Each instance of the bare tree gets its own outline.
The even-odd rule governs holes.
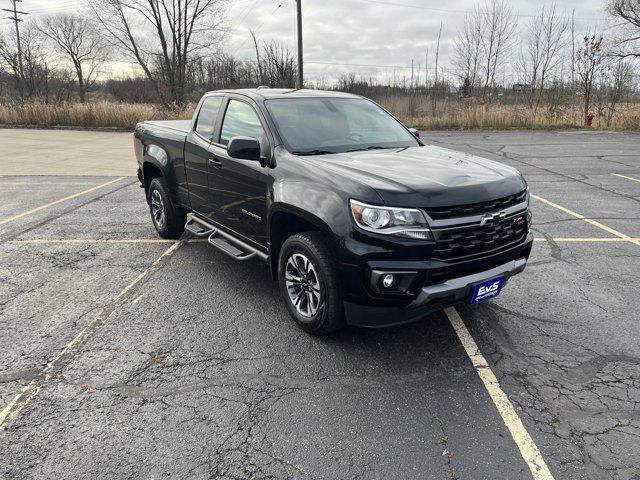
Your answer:
[[[498,68],[503,65],[507,58],[513,43],[515,33],[517,26],[517,18],[513,15],[512,10],[509,4],[506,0],[487,0],[482,7],[476,9],[475,15],[483,23],[481,41],[484,69],[483,93],[486,97],[487,90],[495,86],[495,78]]]
[[[525,48],[523,52],[523,66],[529,77],[528,82],[531,86],[530,106],[535,108],[539,105],[543,91],[550,75],[561,61],[561,55],[568,41],[567,35],[570,19],[566,16],[557,14],[555,3],[549,6],[543,5],[527,25],[525,43]]]
[[[608,0],[606,7],[607,12],[615,18],[622,21],[621,36],[615,43],[615,55],[621,58],[626,58],[631,57],[640,58],[640,0]]]
[[[25,91],[23,82],[24,70],[20,65],[16,37],[12,35],[10,36],[0,37],[0,62],[4,67],[12,72],[15,82],[15,86],[18,91],[21,100],[24,100],[25,96]]]
[[[462,80],[467,87],[465,96],[469,96],[477,85],[480,76],[481,60],[482,30],[483,23],[481,18],[469,14],[465,16],[462,30],[459,32],[454,44],[454,64]]]
[[[38,24],[39,31],[51,42],[58,53],[65,57],[72,63],[78,86],[78,95],[81,103],[85,103],[86,92],[95,82],[103,65],[107,58],[108,49],[104,39],[97,34],[95,27],[89,20],[76,14],[61,13],[44,17]]]
[[[507,61],[513,42],[517,25],[517,19],[512,13],[511,8],[506,0],[487,0],[482,4],[476,6],[473,12],[466,16],[463,28],[459,35],[455,45],[455,51],[456,65],[464,79],[468,78],[469,83],[473,86],[478,83],[484,97],[495,85],[496,74],[499,68]]]
[[[624,96],[631,88],[633,81],[633,70],[630,63],[621,59],[610,56],[604,70],[602,84],[600,88],[601,96],[599,108],[599,113],[605,117],[607,126],[610,126],[616,113],[618,104],[621,102]]]
[[[48,99],[50,81],[52,74],[48,59],[45,54],[40,33],[32,22],[27,22],[21,30],[21,57],[18,53],[17,39],[14,33],[0,39],[0,64],[4,65],[13,75],[16,90],[21,101],[37,97]]]
[[[165,102],[183,103],[185,99],[185,87],[190,59],[195,53],[210,50],[222,39],[224,16],[224,10],[227,0],[88,0],[96,19],[111,42],[127,56],[137,62],[156,90],[161,100]]]
[[[277,42],[273,41],[270,44],[264,43],[263,48],[263,54],[265,66],[262,67],[267,84],[276,87],[292,87],[296,84],[297,70],[297,60],[293,53],[286,47]]]
[[[260,55],[260,50],[259,45],[256,34],[255,30],[250,30],[251,36],[254,44],[256,55],[256,60],[258,72],[258,83],[263,85],[263,77],[264,79],[262,65]]]
[[[602,50],[603,37],[594,35],[584,37],[582,46],[576,52],[576,72],[578,76],[583,96],[583,113],[585,117],[589,113],[594,83],[604,58]]]

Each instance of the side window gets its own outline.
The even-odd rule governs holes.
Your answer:
[[[237,136],[246,136],[255,138],[260,141],[264,135],[264,131],[257,115],[251,106],[243,102],[234,100],[230,100],[223,122],[220,138],[220,143],[226,145],[228,144],[230,138]]]
[[[198,134],[205,138],[210,140],[212,139],[216,120],[223,98],[222,96],[213,96],[205,99],[202,104],[197,120],[195,129]]]

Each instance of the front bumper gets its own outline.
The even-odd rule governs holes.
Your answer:
[[[474,286],[479,283],[498,277],[504,276],[506,283],[509,278],[523,271],[526,265],[527,259],[522,257],[507,262],[491,269],[468,275],[449,279],[439,284],[423,286],[417,296],[409,305],[402,307],[369,306],[346,302],[344,304],[347,323],[351,325],[371,328],[392,326],[419,320],[429,314],[447,307],[470,299]]]

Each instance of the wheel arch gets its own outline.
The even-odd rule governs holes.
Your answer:
[[[171,168],[169,160],[169,155],[166,148],[154,142],[148,143],[144,146],[143,154],[142,169],[141,169],[143,185],[145,190],[145,194],[148,202],[148,192],[151,181],[155,178],[164,177],[171,189],[173,185]],[[170,191],[172,197],[174,197],[174,192]]]
[[[290,205],[279,204],[272,206],[268,221],[269,253],[271,275],[273,280],[277,280],[279,255],[283,244],[292,235],[306,231],[320,231],[326,238],[331,248],[333,248],[333,234],[331,228],[320,218],[310,213]]]
[[[161,168],[153,162],[148,160],[143,162],[142,169],[142,175],[144,188],[145,192],[145,196],[147,199],[147,203],[149,202],[148,195],[150,185],[153,179],[160,177],[164,177],[164,174]]]

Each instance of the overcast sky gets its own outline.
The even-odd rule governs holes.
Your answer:
[[[438,30],[442,21],[443,29],[440,51],[441,66],[449,67],[453,41],[466,12],[473,9],[476,0],[302,0],[305,68],[305,77],[311,80],[334,79],[341,73],[354,73],[386,80],[410,75],[411,60],[421,68],[420,79],[424,80],[425,54],[429,51],[428,69],[433,70]],[[254,59],[249,29],[255,29],[262,40],[278,40],[295,52],[295,0],[233,0],[229,2],[228,18],[229,34],[224,46],[225,51],[243,59]],[[575,9],[576,35],[604,25],[603,0],[557,0],[558,9],[570,12]],[[83,0],[23,0],[20,8],[36,16],[46,13],[75,11],[82,7]],[[511,0],[512,7],[523,26],[544,2],[540,0]],[[119,64],[118,70],[125,72],[129,69]],[[9,6],[9,0],[0,0],[5,7]],[[7,20],[3,20],[3,28],[8,27]],[[367,65],[380,65],[389,67],[375,67]]]

